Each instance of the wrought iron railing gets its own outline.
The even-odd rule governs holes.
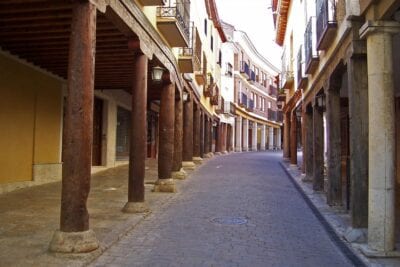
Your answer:
[[[277,112],[273,110],[270,108],[269,107],[267,112],[268,114],[268,120],[272,121],[276,121],[277,119]]]
[[[247,75],[249,78],[250,76],[250,70],[249,66],[247,62],[242,61],[241,64],[240,72]]]
[[[277,111],[277,120],[275,121],[279,122],[283,122],[283,112],[281,111]]]
[[[269,95],[276,97],[277,97],[278,93],[278,91],[277,87],[273,85],[269,85],[269,87],[268,91]]]
[[[326,31],[330,25],[336,25],[336,1],[334,0],[317,0],[316,3],[316,14],[317,18],[316,25],[316,35],[318,44],[320,43],[322,38],[323,38]]]
[[[186,40],[190,40],[190,25],[189,18],[190,12],[187,11],[186,3],[184,2],[178,2],[173,6],[165,6],[157,7],[157,16],[163,18],[176,18],[177,21],[180,28],[186,39]]]
[[[194,48],[193,50],[194,44],[194,23],[192,22],[190,22],[189,33],[189,43],[188,47],[184,47],[179,49],[179,55],[182,56],[193,56],[194,54]]]
[[[318,53],[316,47],[316,21],[315,17],[310,17],[310,18],[307,25],[305,33],[304,47],[305,51],[305,64],[306,74],[309,67],[310,65],[312,60],[318,58]]]
[[[254,109],[254,100],[252,99],[248,99],[248,104],[247,108],[251,111],[255,110]]]
[[[244,107],[247,107],[248,103],[248,99],[247,94],[244,93],[244,92],[240,92],[242,93],[239,93],[239,104]]]

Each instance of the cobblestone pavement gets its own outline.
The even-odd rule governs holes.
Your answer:
[[[238,153],[214,158],[193,172],[188,180],[180,182],[179,187],[180,192],[156,209],[129,233],[94,262],[91,266],[262,266],[351,266],[351,264],[330,239],[327,233],[278,164],[282,154],[274,152],[264,152],[262,153]],[[239,219],[246,219],[247,223],[235,225],[221,223],[244,223]]]

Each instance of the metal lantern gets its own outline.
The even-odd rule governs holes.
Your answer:
[[[162,76],[164,72],[165,69],[159,66],[156,66],[152,68],[152,72],[151,73],[152,77],[152,81],[155,82],[161,82],[162,78]]]

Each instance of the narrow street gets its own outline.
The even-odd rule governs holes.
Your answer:
[[[300,266],[352,266],[351,262],[343,255],[335,243],[333,243],[327,233],[280,166],[281,153],[271,152],[261,153],[239,153],[213,158],[195,171],[187,180],[180,182],[179,193],[155,210],[140,224],[96,260],[91,266]]]

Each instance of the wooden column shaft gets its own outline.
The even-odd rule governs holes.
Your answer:
[[[312,137],[313,167],[313,189],[317,191],[322,191],[324,188],[324,138],[323,115],[323,111],[314,105],[312,114],[313,118],[312,126],[313,125]]]
[[[93,116],[94,80],[95,45],[96,35],[96,7],[89,2],[74,2],[72,10],[72,19],[69,49],[68,76],[68,90],[67,101],[63,133],[63,149],[62,188],[61,203],[60,230],[64,232],[77,232],[89,230],[89,217],[87,209],[87,200],[90,189],[92,154]]]
[[[201,122],[200,113],[200,108],[198,103],[196,106],[196,108],[194,108],[193,121],[193,157],[200,157],[200,120]]]
[[[159,118],[159,144],[158,167],[158,175],[159,179],[167,179],[171,178],[172,165],[173,161],[174,149],[174,125],[175,113],[173,112],[175,103],[175,84],[165,84],[161,90],[161,98]]]
[[[144,202],[144,189],[145,167],[145,162],[147,150],[147,83],[148,61],[147,57],[142,54],[137,54],[135,57],[131,105],[132,106],[131,127],[132,131],[130,131],[130,146],[129,169],[128,198],[128,202]]]
[[[193,159],[193,99],[191,98],[184,103],[183,126],[183,161],[192,161]]]
[[[293,110],[291,118],[291,124],[290,131],[291,129],[290,136],[290,163],[293,164],[297,164],[297,120],[295,112]]]
[[[327,163],[328,189],[327,200],[329,205],[338,206],[342,206],[342,190],[341,167],[341,117],[340,96],[339,92],[340,88],[332,88],[326,91],[326,103],[327,113],[326,117],[327,123]]]
[[[174,150],[173,171],[179,171],[182,167],[183,142],[182,137],[183,139],[183,102],[181,98],[175,101],[175,119],[174,140]]]

